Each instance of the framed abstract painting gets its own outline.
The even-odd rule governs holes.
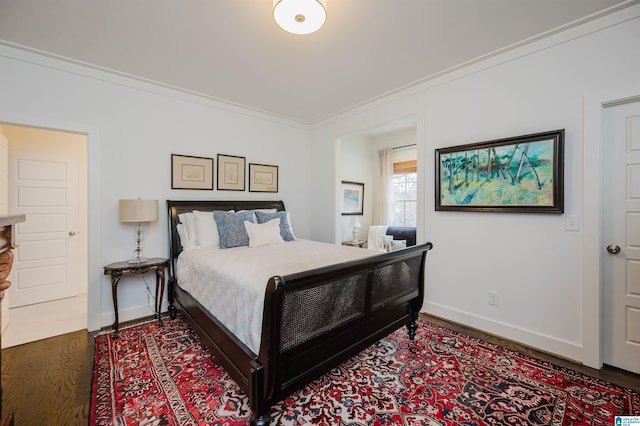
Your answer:
[[[564,213],[564,129],[471,144],[435,149],[435,211],[445,211],[516,212],[521,213]]]

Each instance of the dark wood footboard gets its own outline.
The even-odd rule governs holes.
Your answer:
[[[411,337],[415,336],[416,321],[423,302],[425,261],[432,244],[427,243],[401,250],[285,276],[273,276],[266,285],[260,352],[256,355],[192,297],[178,286],[175,279],[176,260],[180,250],[176,229],[179,213],[195,210],[233,210],[270,208],[285,209],[281,202],[169,201],[171,264],[168,295],[172,317],[179,311],[247,395],[252,412],[251,424],[256,425],[269,425],[269,413],[272,405],[330,369],[338,365],[402,326],[407,326]]]
[[[408,326],[411,337],[415,336],[416,321],[423,302],[424,290],[424,270],[427,251],[432,248],[431,242],[421,245],[356,261],[330,266],[283,277],[278,276],[270,279],[266,292],[261,347],[258,361],[263,368],[265,402],[257,402],[255,409],[267,416],[269,407],[327,371],[348,359],[402,326]]]

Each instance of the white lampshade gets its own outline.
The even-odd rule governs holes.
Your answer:
[[[274,18],[277,24],[286,31],[295,34],[308,34],[316,31],[321,28],[326,20],[327,15],[326,8],[326,0],[274,0]]]
[[[350,226],[354,228],[360,228],[361,226],[361,225],[358,218],[357,217],[353,217],[351,220]]]
[[[158,200],[127,199],[119,200],[119,222],[135,222],[139,223],[144,222],[150,222],[157,221],[158,217]]]

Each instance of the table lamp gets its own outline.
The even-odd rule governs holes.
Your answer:
[[[358,230],[361,226],[361,225],[358,218],[354,216],[351,220],[351,224],[349,225],[353,228],[352,231],[352,238],[353,236],[352,242],[357,242],[358,240]]]
[[[129,260],[130,263],[143,263],[148,260],[143,257],[141,245],[142,223],[157,221],[158,217],[158,200],[123,199],[119,201],[119,221],[124,223],[131,222],[137,223],[137,229],[136,247],[134,251],[135,255],[133,259]]]

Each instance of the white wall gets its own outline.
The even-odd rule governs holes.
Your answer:
[[[79,132],[88,134],[89,270],[88,274],[89,300],[89,329],[93,330],[109,324],[114,320],[109,277],[103,275],[103,266],[111,262],[129,259],[131,254],[134,229],[118,222],[117,205],[120,198],[151,198],[160,200],[159,221],[144,228],[144,251],[148,257],[168,257],[166,199],[282,199],[292,214],[292,222],[297,236],[307,238],[311,235],[310,208],[313,193],[310,189],[310,131],[290,122],[100,71],[0,45],[0,122]],[[219,191],[171,190],[170,171],[171,153],[215,158],[218,153],[247,157],[247,162],[279,165],[279,194]],[[145,287],[139,277],[126,277],[119,283],[120,320],[124,321],[151,314]]]
[[[341,238],[336,242],[352,240],[352,232],[353,228],[350,225],[352,218],[357,217],[361,225],[359,230],[358,239],[367,239],[368,228],[372,223],[375,180],[375,158],[372,150],[370,138],[363,134],[343,137],[341,141],[341,180],[355,182],[364,183],[363,211],[363,215],[354,216],[350,215],[341,216]]]
[[[371,136],[372,146],[375,151],[385,148],[391,148],[408,147],[394,151],[394,162],[406,161],[416,159],[415,156],[416,149],[408,146],[416,144],[416,131],[415,126],[400,130]]]
[[[590,277],[584,275],[585,263],[599,261],[582,255],[582,236],[585,231],[566,231],[564,215],[583,216],[583,192],[593,190],[582,185],[584,175],[601,168],[596,164],[583,162],[584,136],[583,101],[590,94],[609,90],[634,95],[640,94],[640,49],[640,5],[628,9],[433,79],[316,126],[312,151],[314,158],[331,158],[335,138],[399,117],[417,113],[418,152],[424,207],[421,219],[425,225],[426,239],[435,243],[427,261],[425,311],[596,366],[598,347],[586,336],[599,330],[582,329],[589,319],[599,315],[598,307],[583,304],[583,291],[591,291]],[[565,165],[565,215],[463,213],[434,211],[434,150],[438,148],[557,129],[566,128]],[[315,167],[315,191],[326,196],[335,189],[333,170]],[[315,202],[317,228],[330,235],[336,225],[327,206]],[[487,291],[499,291],[500,307],[488,306]],[[588,233],[597,233],[597,229],[587,229]]]

